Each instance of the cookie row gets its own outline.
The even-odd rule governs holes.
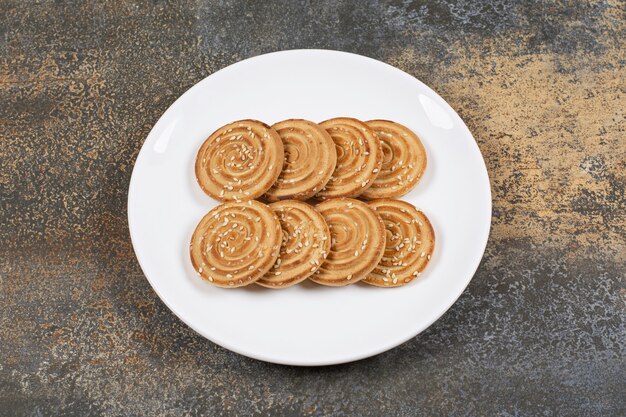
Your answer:
[[[278,201],[288,199],[304,200],[314,197],[324,200],[343,197],[374,199],[398,197],[408,193],[419,181],[426,167],[426,154],[420,139],[408,128],[398,123],[382,120],[363,122],[353,118],[342,117],[328,120],[318,124],[303,119],[289,119],[270,126],[255,120],[240,120],[221,127],[208,137],[199,150],[195,164],[195,172],[200,187],[210,196],[222,202],[234,201],[239,202],[263,197],[269,201]]]
[[[388,288],[403,285],[417,277],[430,261],[435,245],[434,232],[427,216],[407,202],[389,199],[374,200],[368,203],[349,198],[325,200],[315,206],[296,200],[285,200],[266,205],[255,200],[243,202],[229,202],[216,207],[203,217],[193,234],[190,246],[192,264],[201,277],[215,285],[228,288],[244,286],[255,282],[265,287],[284,288],[298,283],[308,278],[317,283],[330,286],[343,286],[359,281]]]

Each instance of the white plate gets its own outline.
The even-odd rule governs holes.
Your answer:
[[[160,298],[181,320],[206,338],[228,349],[259,360],[292,365],[328,365],[357,360],[388,350],[419,334],[441,316],[455,301],[467,286],[478,266],[485,248],[490,228],[491,202],[489,179],[481,153],[465,124],[445,101],[420,81],[392,66],[363,56],[328,50],[293,50],[262,55],[236,63],[209,76],[181,96],[163,115],[149,134],[136,161],[129,189],[128,210],[130,232],[135,252],[145,275]],[[237,119],[252,118],[271,124],[287,118],[304,118],[319,122],[336,116],[350,116],[365,120],[382,118],[400,122],[415,131],[422,139],[428,155],[428,166],[424,177],[415,189],[403,199],[423,209],[432,222],[436,235],[436,248],[432,260],[420,278],[403,287],[387,289],[358,284],[340,288],[324,287],[307,282],[284,290],[270,290],[253,285],[238,289],[220,289],[200,280],[191,265],[188,252],[190,238],[197,222],[218,203],[202,193],[196,182],[193,169],[195,155],[202,142],[218,127]]]

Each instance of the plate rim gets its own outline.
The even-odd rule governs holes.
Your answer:
[[[281,365],[300,366],[324,366],[335,365],[352,362],[375,356],[399,346],[420,334],[443,316],[456,302],[468,287],[482,261],[490,237],[493,211],[493,204],[491,188],[491,181],[485,160],[476,140],[464,121],[452,107],[435,91],[416,77],[388,63],[366,56],[350,52],[336,50],[312,48],[314,49],[291,49],[275,51],[250,57],[230,64],[208,75],[190,87],[183,93],[165,110],[154,124],[145,138],[133,163],[133,168],[128,186],[127,207],[127,216],[128,228],[133,251],[144,276],[163,304],[183,323],[204,338],[224,348],[241,355],[257,360]],[[484,170],[486,182],[485,186],[489,220],[483,233],[484,237],[484,243],[480,251],[481,255],[477,259],[471,273],[463,284],[462,289],[449,303],[443,304],[426,324],[418,327],[407,336],[402,335],[396,339],[391,340],[379,347],[366,352],[336,359],[304,361],[283,360],[249,351],[232,345],[225,341],[207,334],[197,326],[186,321],[169,303],[146,272],[145,264],[138,252],[132,226],[132,208],[133,195],[132,191],[136,186],[136,181],[137,162],[145,151],[147,141],[159,125],[192,90],[198,88],[212,77],[234,66],[272,55],[283,54],[300,54],[315,53],[347,55],[354,59],[362,59],[373,61],[377,65],[382,65],[404,77],[408,77],[430,92],[437,101],[449,111],[452,116],[456,118],[460,128],[464,130],[472,140],[472,145],[478,153]]]

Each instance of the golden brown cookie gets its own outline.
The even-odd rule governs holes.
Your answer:
[[[334,143],[327,131],[322,128],[317,124],[306,120],[298,119],[292,119],[277,123],[272,126],[279,134],[283,142],[285,157],[283,168],[276,182],[264,196],[270,201],[275,201],[287,199],[293,199],[304,200],[309,198],[326,185],[335,169],[337,157]]]
[[[323,199],[343,197],[355,197],[361,194],[370,187],[378,174],[382,164],[383,153],[380,141],[376,135],[365,123],[353,118],[334,118],[321,123],[320,126],[327,130],[335,144],[337,155],[337,162],[335,170],[327,184],[316,196]]]
[[[284,151],[282,141],[276,131],[264,123],[254,120],[240,120],[222,127],[209,136],[199,150],[195,164],[195,172],[200,187],[210,196],[220,201],[243,201],[257,198],[261,196],[274,184],[282,169],[284,158]]]
[[[433,253],[435,244],[435,235],[430,222],[424,214],[409,203],[403,201],[387,199],[371,201],[368,205],[379,214],[385,224],[386,240],[386,245],[383,257],[374,269],[363,281],[369,284],[384,287],[394,287],[403,285],[410,282],[420,274],[429,262]]]
[[[282,229],[282,243],[278,259],[274,265],[257,283],[263,286],[273,288],[284,288],[299,283],[314,273],[321,266],[330,250],[331,242],[329,229],[322,215],[313,207],[305,203],[295,200],[285,200],[270,204],[271,209],[278,215]]]
[[[196,228],[191,239],[190,250],[192,264],[202,278],[220,287],[237,287],[247,285],[258,280],[272,267],[278,257],[282,236],[282,231],[278,217],[268,206],[256,201],[250,200],[242,203],[230,202],[217,206],[203,217]]]
[[[425,150],[419,138],[409,129],[401,124],[385,120],[372,120],[365,123],[376,133],[382,143],[383,157],[382,167],[378,176],[373,183],[361,196],[368,199],[376,199],[397,197],[407,194],[420,180],[427,166],[427,159]]]
[[[353,283],[362,279],[377,265],[383,255],[385,248],[384,224],[376,212],[363,202],[348,198],[326,200],[316,206],[328,224],[331,236],[331,248],[326,260],[310,279],[320,284],[331,286],[341,286]]]

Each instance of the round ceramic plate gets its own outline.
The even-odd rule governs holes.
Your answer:
[[[490,231],[491,203],[489,179],[481,153],[465,124],[450,106],[426,85],[399,69],[366,57],[342,52],[321,50],[293,50],[262,55],[236,63],[209,76],[181,96],[163,115],[149,134],[136,160],[129,189],[128,210],[130,232],[135,252],[143,271],[159,297],[182,320],[201,335],[228,349],[253,358],[276,363],[296,365],[326,365],[358,360],[390,349],[417,335],[444,314],[466,288],[481,260]],[[351,116],[362,120],[389,119],[406,125],[421,137],[428,155],[428,166],[422,180],[411,193],[402,198],[423,210],[432,222],[436,235],[436,247],[432,260],[420,278],[405,286],[394,288],[381,288],[360,284],[339,288],[325,287],[307,282],[283,290],[273,290],[254,285],[237,289],[221,289],[201,280],[192,267],[189,257],[190,238],[198,221],[218,203],[203,193],[197,184],[194,173],[194,159],[201,144],[215,130],[226,123],[245,118],[258,119],[270,124],[289,118],[303,118],[318,122],[338,116]]]

